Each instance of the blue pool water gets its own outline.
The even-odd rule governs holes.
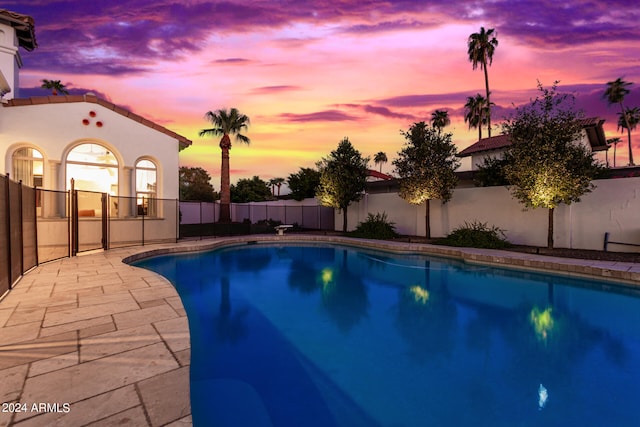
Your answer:
[[[338,246],[272,245],[260,244],[234,247],[196,254],[155,257],[135,264],[163,274],[176,286],[188,314],[191,337],[191,400],[195,426],[357,427],[362,426],[640,426],[640,296],[625,288],[608,285],[605,293],[602,283],[557,276],[497,269],[438,258],[392,254]]]

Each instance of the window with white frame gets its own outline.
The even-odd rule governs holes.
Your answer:
[[[153,216],[157,216],[157,168],[154,162],[148,159],[138,160],[135,166],[136,195],[138,215]]]
[[[16,150],[12,155],[13,171],[11,176],[14,181],[22,181],[23,185],[31,187],[43,187],[44,166],[42,154],[36,149],[28,147],[24,147]]]

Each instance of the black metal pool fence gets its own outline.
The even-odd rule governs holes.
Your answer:
[[[247,204],[232,204],[232,218],[234,222],[230,224],[215,223],[219,215],[219,204],[184,200],[137,197],[113,196],[105,193],[77,190],[59,191],[28,187],[0,173],[0,297],[10,290],[19,278],[26,272],[41,263],[75,255],[82,252],[166,242],[175,242],[182,238],[194,238],[274,232],[273,224],[291,224],[300,229],[319,230],[334,230],[334,209],[320,206]]]

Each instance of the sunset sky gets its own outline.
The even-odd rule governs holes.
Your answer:
[[[620,77],[635,83],[625,102],[627,106],[640,106],[640,8],[629,7],[629,0],[588,1],[510,0],[479,1],[279,0],[241,1],[171,0],[84,1],[8,0],[1,7],[34,17],[38,48],[32,52],[22,51],[20,97],[48,94],[39,86],[42,79],[61,80],[73,94],[92,92],[191,139],[195,143],[180,154],[181,166],[201,166],[211,173],[215,190],[219,190],[220,150],[216,139],[198,137],[198,130],[209,126],[203,116],[208,110],[235,107],[251,118],[250,146],[235,144],[231,152],[232,181],[257,175],[266,180],[297,172],[300,167],[312,167],[346,136],[367,157],[384,150],[389,158],[382,172],[393,172],[391,162],[404,143],[400,132],[416,121],[428,120],[435,109],[449,110],[454,142],[460,151],[477,140],[477,130],[469,130],[463,119],[465,98],[485,91],[482,70],[473,70],[467,55],[467,38],[482,27],[495,28],[499,42],[489,74],[493,102],[492,121],[498,124],[518,106],[536,96],[537,80],[547,87],[559,79],[561,91],[574,93],[587,116],[605,117],[606,138],[627,136],[616,130],[618,106],[609,107],[602,97],[606,82]],[[617,164],[627,164],[626,143],[618,145]],[[635,159],[640,158],[640,130],[633,135]]]

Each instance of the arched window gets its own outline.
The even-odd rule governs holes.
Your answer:
[[[67,189],[71,188],[71,179],[74,179],[75,185],[75,189],[108,193],[114,196],[118,194],[118,162],[115,156],[106,148],[100,145],[91,143],[79,145],[72,149],[67,156],[66,163]]]
[[[135,166],[136,196],[139,215],[156,216],[157,214],[156,202],[157,194],[157,167],[152,161],[145,159],[138,161]]]
[[[22,181],[23,185],[34,187],[42,187],[43,183],[43,178],[44,166],[42,154],[37,149],[26,147],[16,149],[12,156],[13,170],[12,179],[16,181]]]

